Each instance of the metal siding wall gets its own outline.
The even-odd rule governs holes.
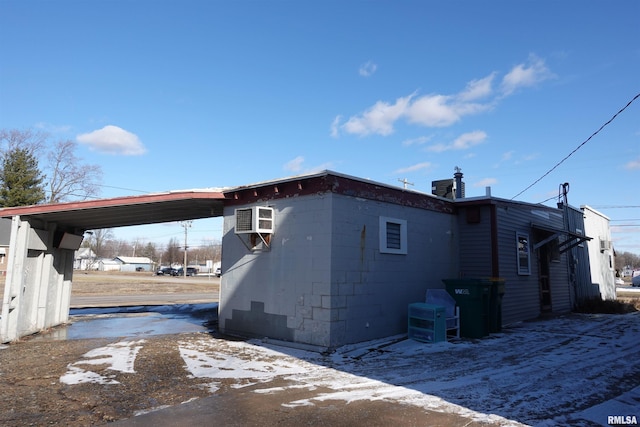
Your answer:
[[[499,202],[496,211],[498,219],[498,244],[500,271],[500,277],[506,280],[505,295],[503,299],[503,324],[534,318],[540,316],[540,293],[538,255],[536,251],[532,250],[535,240],[535,236],[531,226],[531,222],[539,222],[551,227],[563,229],[563,222],[561,212],[556,209],[540,206],[515,203]],[[562,255],[560,263],[550,262],[550,277],[552,308],[553,312],[565,312],[570,310],[570,297],[567,280],[565,257]],[[518,275],[517,266],[516,232],[523,232],[529,235],[531,275]]]
[[[514,204],[497,204],[496,211],[498,227],[498,246],[500,277],[506,281],[505,294],[503,298],[502,313],[503,323],[507,324],[537,317],[540,312],[539,294],[538,267],[534,253],[531,253],[530,261],[531,275],[518,275],[517,262],[516,231],[529,234],[530,250],[532,246],[531,242],[532,234],[530,225],[531,217],[529,211]]]
[[[492,273],[491,232],[491,214],[489,206],[480,206],[476,207],[468,207],[459,209],[457,218],[459,231],[458,234],[459,241],[462,242],[459,249],[460,265],[459,277],[474,277],[483,278],[490,277]],[[480,222],[476,223],[467,223],[467,214],[469,209],[479,209]]]
[[[599,289],[592,284],[588,247],[586,241],[568,251],[569,259],[570,282],[573,290],[572,307],[584,300],[600,297]],[[585,233],[584,214],[581,210],[567,205],[566,212],[569,231]]]

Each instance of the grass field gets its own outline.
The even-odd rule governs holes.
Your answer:
[[[201,276],[185,277],[157,276],[150,272],[109,272],[87,271],[74,271],[72,289],[72,295],[79,296],[106,295],[120,295],[166,293],[199,293],[219,290],[220,279],[216,277]],[[0,279],[0,298],[3,298],[5,279],[3,275]]]

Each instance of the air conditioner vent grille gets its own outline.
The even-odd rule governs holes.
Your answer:
[[[274,225],[274,214],[272,208],[264,207],[250,207],[252,208],[236,209],[235,214],[236,223],[235,224],[235,234],[250,233],[273,233]]]
[[[250,232],[252,229],[252,223],[253,211],[250,209],[237,209],[236,212],[236,232]]]

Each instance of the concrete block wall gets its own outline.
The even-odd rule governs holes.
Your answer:
[[[427,288],[443,288],[442,279],[450,277],[456,271],[457,265],[455,242],[456,221],[453,215],[395,204],[336,195],[333,205],[332,281],[339,311],[338,320],[334,322],[335,345],[358,342],[406,333],[407,305],[413,302],[424,302]],[[390,254],[380,252],[380,216],[407,221],[407,254]]]
[[[264,336],[327,348],[406,332],[407,305],[412,302],[423,301],[427,287],[443,287],[441,279],[450,277],[456,269],[456,260],[450,256],[454,251],[455,221],[453,215],[330,193],[322,193],[309,196],[271,200],[267,205],[275,209],[275,231],[272,237],[270,251],[251,252],[234,233],[234,209],[225,209],[222,267],[223,272],[219,316],[221,331],[248,336]],[[408,220],[408,255],[381,254],[379,250],[379,219],[380,215]]]
[[[219,312],[219,326],[221,331],[249,336],[265,336],[323,347],[330,346],[330,311],[323,298],[332,294],[330,256],[331,235],[330,231],[331,194],[320,194],[315,196],[272,200],[267,205],[274,208],[275,218],[274,229],[269,250],[250,251],[234,232],[234,208],[225,208],[224,219],[221,292]]]

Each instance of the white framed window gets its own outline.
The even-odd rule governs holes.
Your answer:
[[[530,258],[530,249],[529,238],[528,234],[520,232],[516,232],[517,261],[517,267],[518,275],[531,275]]]
[[[407,254],[407,221],[405,220],[386,217],[380,217],[379,220],[380,227],[379,242],[379,249],[381,253],[398,254]]]

